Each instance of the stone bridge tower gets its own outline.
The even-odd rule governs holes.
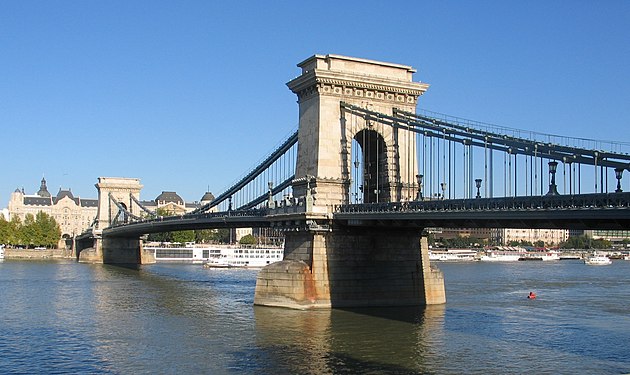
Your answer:
[[[399,131],[383,124],[368,123],[362,118],[351,116],[341,108],[340,103],[344,102],[374,111],[391,115],[394,108],[415,113],[418,97],[426,91],[430,85],[411,81],[415,70],[408,66],[329,54],[325,55],[314,55],[297,65],[302,69],[302,74],[288,83],[288,87],[298,96],[299,110],[299,132],[296,174],[293,190],[295,197],[304,196],[306,187],[304,176],[314,176],[315,180],[311,184],[317,206],[349,203],[352,159],[350,147],[354,138],[364,150],[371,146],[365,142],[366,135],[373,140],[371,160],[363,161],[371,165],[372,171],[368,168],[363,172],[371,177],[371,182],[365,181],[364,202],[388,202],[414,199],[417,191],[416,176],[417,172],[415,135]],[[381,195],[370,194],[377,189]]]
[[[109,198],[110,194],[118,202],[133,214],[140,216],[140,209],[130,196],[139,200],[140,192],[143,186],[138,178],[123,178],[99,177],[96,186],[98,193],[98,205],[97,224],[92,233],[77,237],[76,249],[79,262],[92,263],[102,263],[124,265],[135,267],[140,264],[146,264],[155,263],[155,259],[152,253],[144,250],[142,246],[142,241],[139,236],[123,237],[102,236],[103,229],[108,228],[119,213],[119,209]]]
[[[132,195],[139,200],[142,187],[138,178],[123,178],[99,177],[96,186],[98,193],[98,212],[97,216],[98,220],[97,226],[97,230],[101,230],[111,225],[119,211],[118,207],[109,199],[109,194],[126,208],[133,214],[140,215],[140,210],[130,197]]]
[[[413,69],[408,66],[333,55],[316,55],[299,64],[302,74],[288,83],[288,87],[298,96],[299,122],[296,179],[292,182],[295,197],[305,197],[305,208],[293,211],[280,209],[269,214],[273,224],[285,232],[284,260],[266,266],[258,273],[254,303],[259,305],[278,306],[301,309],[318,308],[374,306],[415,306],[445,303],[443,274],[429,265],[427,240],[422,238],[423,228],[386,226],[362,220],[336,221],[331,214],[330,206],[349,202],[351,188],[353,144],[371,152],[363,152],[363,203],[411,200],[415,198],[418,187],[416,183],[416,136],[382,124],[373,123],[341,106],[342,102],[392,116],[394,109],[415,113],[417,100],[428,88],[427,84],[412,82]]]

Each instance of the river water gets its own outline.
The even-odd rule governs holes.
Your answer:
[[[204,269],[198,265],[157,264],[131,270],[110,266],[61,262],[7,261],[0,263],[0,373],[193,374],[415,374],[419,373],[436,374],[615,374],[630,373],[630,261],[615,261],[609,266],[587,266],[577,261],[494,263],[439,263],[446,277],[447,305],[418,309],[373,309],[318,311],[298,311],[253,306],[256,270],[232,270]],[[539,296],[534,301],[525,298],[531,290]]]

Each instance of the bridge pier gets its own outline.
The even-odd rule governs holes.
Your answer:
[[[154,255],[148,252],[143,249],[142,240],[138,237],[108,237],[110,236],[102,238],[101,242],[102,246],[103,262],[105,264],[126,264],[131,265],[150,264],[155,263]]]
[[[300,309],[381,306],[416,306],[445,303],[444,279],[441,271],[430,267],[426,237],[422,242],[424,248],[420,248],[421,239],[418,229],[381,229],[357,227],[337,230],[330,232],[286,232],[284,260],[267,266],[260,271],[257,280],[254,304]]]
[[[77,257],[79,262],[84,263],[97,263],[108,264],[129,265],[152,264],[156,262],[153,253],[144,250],[140,237],[106,237],[104,238],[92,238],[92,247],[84,240],[81,247],[77,246]]]

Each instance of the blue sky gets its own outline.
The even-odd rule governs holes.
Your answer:
[[[62,186],[85,198],[96,198],[95,184],[99,176],[138,177],[144,185],[142,199],[153,199],[163,190],[176,191],[187,201],[198,200],[208,188],[217,194],[245,173],[297,127],[298,117],[296,99],[285,84],[300,73],[295,64],[314,54],[331,53],[410,65],[418,70],[414,79],[432,84],[420,101],[419,108],[510,127],[577,137],[630,141],[630,1],[593,1],[361,1],[275,2],[201,1],[24,1],[0,1],[0,203],[5,208],[12,190],[23,186],[27,193],[35,193],[44,174],[54,195]]]

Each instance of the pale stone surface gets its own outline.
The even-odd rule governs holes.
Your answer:
[[[446,303],[446,297],[443,273],[436,267],[430,264],[428,253],[428,241],[427,237],[422,237],[420,242],[423,268],[425,300],[427,305]]]
[[[383,146],[376,160],[377,187],[381,192],[378,201],[405,201],[415,199],[417,191],[416,136],[408,132],[394,129],[390,126],[369,122],[342,109],[340,103],[344,102],[392,116],[394,108],[414,113],[418,97],[426,91],[428,85],[412,81],[413,69],[407,66],[335,55],[316,55],[299,64],[303,73],[287,84],[298,97],[299,109],[298,154],[293,192],[296,197],[307,196],[306,176],[314,177],[309,184],[315,205],[294,221],[326,221],[314,216],[315,208],[349,203],[352,156],[351,144],[353,139],[363,145],[367,144],[364,139],[357,139],[363,134],[377,134],[377,147]],[[316,308],[374,306],[413,306],[445,303],[443,275],[439,270],[430,267],[427,246],[420,247],[420,229],[374,228],[353,227],[333,228],[330,222],[329,230],[290,231],[286,233],[284,261],[263,268],[259,273],[256,286],[255,304],[303,309]]]
[[[375,229],[357,228],[351,231],[324,233],[293,232],[287,233],[284,261],[266,267],[259,273],[256,288],[255,304],[288,307],[303,309],[309,308],[365,306],[414,306],[445,303],[443,274],[439,270],[431,268],[428,262],[428,248],[420,249],[420,235],[418,229]]]
[[[98,193],[98,216],[97,229],[100,230],[110,226],[118,213],[118,207],[109,199],[109,194],[120,203],[124,205],[133,215],[140,215],[139,209],[132,199],[130,195],[132,195],[139,200],[142,187],[138,178],[104,177],[99,177],[96,186]]]
[[[93,247],[79,248],[78,261],[82,263],[128,264],[138,265],[141,264],[154,264],[156,261],[153,253],[145,250],[142,245],[142,240],[138,238],[110,237],[102,238],[92,239]],[[85,246],[88,244],[77,244],[80,246]]]
[[[384,142],[383,167],[378,174],[382,181],[382,201],[414,200],[417,189],[415,177],[417,173],[415,136],[395,134],[390,126],[368,123],[362,118],[342,112],[340,105],[341,101],[390,115],[395,108],[414,113],[418,97],[428,89],[427,84],[412,81],[413,69],[408,66],[335,55],[316,55],[297,65],[302,68],[302,74],[287,84],[292,91],[298,95],[299,109],[298,155],[295,176],[316,176],[316,200],[318,205],[331,205],[348,203],[349,197],[351,159],[350,145],[353,138],[363,130],[367,129],[378,133]],[[294,196],[304,196],[304,186],[294,186]],[[323,180],[337,182],[323,184]]]
[[[5,249],[5,259],[45,259],[68,258],[72,258],[72,251],[64,249],[49,249],[41,250],[19,249]]]
[[[83,249],[79,252],[78,258],[79,263],[95,263],[102,264],[103,262],[102,251],[98,248],[90,247]]]

